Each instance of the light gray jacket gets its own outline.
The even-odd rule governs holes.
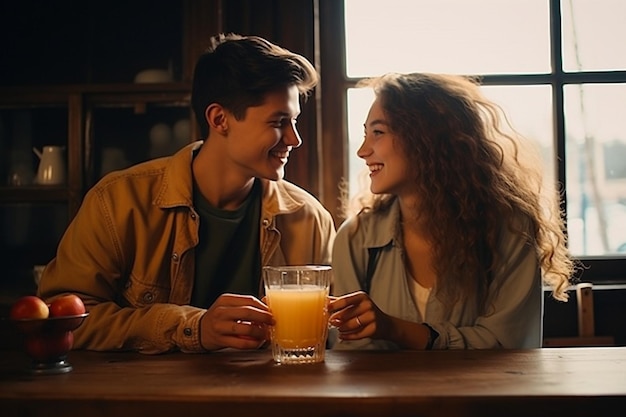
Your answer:
[[[540,348],[542,343],[543,298],[540,267],[534,246],[525,239],[504,228],[499,239],[501,262],[497,268],[489,291],[491,315],[479,315],[475,307],[469,303],[458,302],[450,312],[436,296],[434,289],[427,302],[426,311],[427,323],[439,333],[432,349],[457,349]],[[338,230],[333,249],[332,261],[334,278],[333,295],[341,295],[361,289],[360,283],[365,277],[368,260],[368,248],[383,247],[371,282],[370,297],[382,311],[392,316],[418,323],[424,322],[412,298],[402,257],[402,246],[398,237],[399,206],[396,201],[388,211],[359,215],[359,225],[355,232],[356,222],[354,218],[345,221]],[[398,347],[390,341],[364,339],[357,341],[345,341],[334,344],[333,349],[393,349]]]

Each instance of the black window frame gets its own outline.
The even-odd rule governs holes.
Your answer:
[[[332,162],[325,165],[323,201],[335,215],[337,222],[341,222],[337,202],[339,194],[334,188],[339,178],[348,178],[348,153],[347,102],[346,95],[347,89],[355,87],[360,78],[349,78],[346,74],[344,0],[317,0],[319,8],[319,50],[322,93],[321,97],[322,111],[322,148]],[[472,74],[480,76],[483,85],[496,86],[548,85],[552,86],[552,108],[553,112],[557,179],[566,191],[566,180],[564,94],[564,85],[575,84],[626,83],[626,70],[565,72],[563,68],[562,51],[561,0],[549,0],[550,14],[550,46],[551,68],[550,73],[532,74]],[[582,281],[597,284],[626,284],[626,256],[612,255],[610,256],[582,256],[578,258],[584,266],[575,277]],[[565,211],[567,207],[567,193],[563,192],[561,206]],[[338,144],[337,138],[342,138],[343,142]]]

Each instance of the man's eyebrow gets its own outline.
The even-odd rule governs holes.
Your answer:
[[[290,118],[296,118],[301,114],[299,113],[293,116],[289,113],[284,111],[281,111],[280,110],[270,114],[268,117],[269,118],[283,117]]]

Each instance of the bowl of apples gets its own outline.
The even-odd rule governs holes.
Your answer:
[[[10,311],[10,319],[23,337],[24,350],[32,360],[30,371],[34,374],[54,374],[70,372],[73,368],[67,359],[67,354],[72,348],[74,339],[73,331],[81,325],[88,314],[80,297],[74,294],[66,294],[55,299],[48,305],[39,297],[32,295],[23,296],[14,302]]]

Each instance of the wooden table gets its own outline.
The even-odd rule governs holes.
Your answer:
[[[611,411],[614,416],[626,416],[626,347],[599,347],[595,348],[560,348],[517,351],[338,352],[329,350],[325,363],[309,365],[275,365],[268,351],[225,351],[209,354],[171,354],[151,356],[134,353],[105,353],[73,351],[68,358],[75,370],[59,375],[31,375],[25,371],[29,361],[19,352],[0,352],[0,416],[134,416],[273,416],[508,416],[589,416]]]

